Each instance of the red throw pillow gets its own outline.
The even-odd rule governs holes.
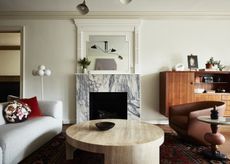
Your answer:
[[[36,95],[35,97],[30,98],[26,99],[20,99],[19,101],[23,102],[29,105],[31,109],[31,114],[30,112],[29,118],[38,117],[38,116],[42,116],[42,114],[39,107]]]

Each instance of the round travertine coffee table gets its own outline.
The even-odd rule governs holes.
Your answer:
[[[163,143],[164,139],[164,133],[162,129],[156,126],[136,120],[107,119],[101,120],[94,120],[88,121],[78,124],[73,125],[66,130],[67,137],[66,142],[66,151],[67,159],[73,159],[73,152],[77,149],[79,149],[91,152],[104,154],[104,164],[155,164],[159,163],[159,146]],[[102,121],[107,121],[114,122],[115,126],[111,129],[106,131],[101,131],[96,128],[95,123]]]

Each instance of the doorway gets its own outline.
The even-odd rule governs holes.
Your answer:
[[[13,95],[18,97],[22,97],[23,93],[23,70],[22,72],[23,64],[22,60],[23,54],[23,41],[23,30],[19,28],[16,29],[12,27],[7,29],[3,27],[0,27],[0,102],[6,102],[7,100],[8,95]]]

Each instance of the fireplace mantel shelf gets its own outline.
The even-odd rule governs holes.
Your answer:
[[[112,74],[116,75],[116,74],[120,75],[118,74],[123,75],[139,75],[139,73],[127,73],[117,72],[113,72],[107,71],[109,72],[102,71],[104,72],[94,71],[96,72],[82,73],[75,73],[75,75],[83,75],[81,74],[86,75],[91,75],[92,73],[92,75],[96,74],[97,75],[101,75],[99,74],[104,75],[104,74],[107,75],[107,74],[110,75],[114,75]]]

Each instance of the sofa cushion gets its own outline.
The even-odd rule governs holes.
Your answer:
[[[11,123],[15,123],[25,121],[28,117],[31,112],[31,110],[27,104],[15,101],[11,102],[9,102],[6,106],[3,111],[3,115],[6,121],[6,122]]]
[[[31,109],[32,110],[30,116],[29,114],[29,118],[38,117],[38,116],[42,116],[42,113],[41,113],[37,99],[36,95],[35,97],[29,98],[19,99],[19,101],[23,102],[29,105]]]

